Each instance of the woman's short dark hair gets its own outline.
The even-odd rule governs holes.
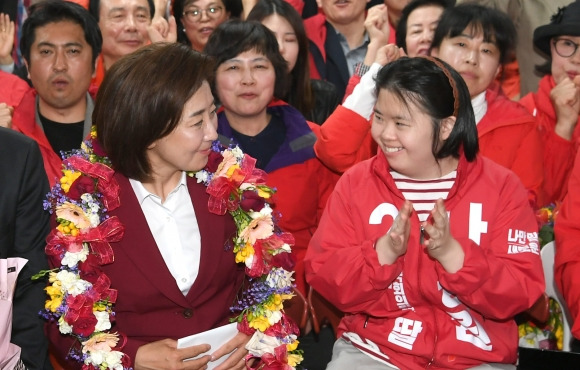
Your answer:
[[[215,70],[223,63],[235,57],[244,52],[253,50],[264,55],[272,63],[275,73],[275,79],[274,96],[279,99],[283,99],[286,93],[288,76],[288,70],[287,63],[279,52],[279,47],[276,39],[274,35],[269,29],[258,22],[254,21],[244,21],[233,19],[223,23],[216,28],[210,36],[205,48],[204,53],[215,58]],[[215,83],[212,83],[214,91],[214,96],[218,96],[215,90]]]
[[[310,112],[314,107],[314,98],[310,82],[309,61],[309,43],[301,16],[294,7],[284,0],[259,0],[252,9],[246,20],[262,22],[266,18],[275,14],[287,20],[295,33],[299,49],[296,63],[292,71],[290,71],[290,87],[286,101],[301,112]]]
[[[430,6],[439,6],[443,10],[448,7],[452,7],[456,2],[452,0],[412,0],[403,8],[399,22],[396,29],[396,46],[403,48],[406,53],[407,51],[406,43],[407,29],[407,25],[408,19],[411,13],[415,10],[419,8]]]
[[[151,167],[146,154],[149,146],[156,141],[170,134],[177,126],[180,121],[185,104],[211,75],[213,70],[212,59],[184,45],[177,43],[166,44],[156,43],[144,47],[120,59],[109,69],[99,89],[93,113],[93,122],[97,125],[98,140],[110,159],[115,170],[127,177],[142,181],[147,180],[151,174]]]
[[[25,60],[30,64],[30,50],[35,41],[35,33],[37,29],[51,23],[70,22],[79,25],[83,30],[85,39],[92,49],[92,63],[94,68],[96,59],[101,52],[102,44],[102,36],[98,24],[85,8],[75,3],[59,0],[46,0],[35,4],[29,8],[29,14],[22,27],[22,37],[20,41],[20,50]]]
[[[515,45],[517,35],[515,27],[513,23],[506,13],[499,10],[472,3],[463,3],[456,6],[445,9],[440,19],[433,38],[432,48],[438,48],[444,39],[456,37],[464,33],[469,26],[474,33],[482,32],[484,41],[492,43],[498,47],[500,54],[500,63],[505,64],[510,61]]]
[[[432,118],[434,136],[432,146],[432,153],[437,160],[451,156],[458,158],[462,149],[467,161],[473,161],[478,151],[478,139],[475,119],[467,86],[460,75],[448,64],[438,59],[422,57],[410,58],[405,57],[388,64],[379,71],[376,78],[376,91],[377,97],[382,89],[388,90],[400,99],[405,105],[414,104],[421,109]],[[455,124],[449,137],[440,145],[439,136],[441,121],[446,118],[454,115],[455,99],[451,82],[440,65],[447,69],[452,78],[457,90],[458,108]],[[438,60],[439,65],[433,61]]]

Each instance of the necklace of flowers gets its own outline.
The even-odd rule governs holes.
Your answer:
[[[48,273],[50,283],[45,289],[49,297],[41,314],[47,319],[54,321],[62,334],[70,335],[78,340],[79,345],[73,347],[67,356],[82,363],[82,369],[130,369],[131,359],[121,351],[127,340],[125,334],[111,331],[117,294],[108,277],[99,267],[113,262],[113,249],[109,243],[122,240],[124,227],[116,216],[110,216],[108,212],[120,206],[118,183],[114,180],[110,162],[96,140],[96,130],[94,126],[89,137],[80,148],[63,157],[63,177],[51,190],[44,203],[44,208],[56,216],[57,227],[51,231],[47,239],[46,253],[57,268],[37,274],[36,279]],[[281,231],[278,227],[270,205],[275,190],[265,185],[266,173],[254,167],[256,160],[244,154],[238,147],[221,149],[216,141],[213,146],[206,168],[190,175],[207,186],[209,212],[222,215],[230,212],[238,229],[232,243],[236,263],[245,263],[249,284],[230,310],[239,314],[230,321],[238,322],[238,330],[252,336],[246,347],[249,352],[245,359],[253,368],[268,369],[294,369],[302,360],[302,351],[297,348],[298,327],[284,312],[283,302],[292,297],[293,281],[291,246],[294,242],[292,235]]]

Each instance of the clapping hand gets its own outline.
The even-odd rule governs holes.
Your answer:
[[[463,267],[464,255],[462,247],[453,237],[450,231],[449,218],[444,203],[443,199],[438,199],[427,221],[422,224],[423,240],[423,244],[427,252],[431,257],[440,262],[447,272],[455,273]]]
[[[406,253],[407,249],[408,240],[410,232],[410,217],[413,210],[412,203],[409,201],[405,201],[397,216],[395,218],[391,227],[388,232],[377,240],[375,246],[379,261],[381,265],[394,263],[398,257]]]

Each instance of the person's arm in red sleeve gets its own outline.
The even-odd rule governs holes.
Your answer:
[[[555,281],[565,300],[574,322],[572,329],[572,333],[576,338],[580,338],[580,281],[578,277],[580,273],[580,152],[576,157],[575,164],[570,176],[567,188],[568,192],[555,219],[556,252],[555,256],[554,275]]]

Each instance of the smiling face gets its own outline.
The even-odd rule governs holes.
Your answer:
[[[462,76],[468,87],[471,98],[473,98],[486,90],[495,78],[499,72],[501,67],[500,60],[500,52],[497,46],[492,42],[485,42],[482,32],[474,32],[469,26],[462,34],[451,38],[447,37],[443,39],[439,47],[431,49],[431,55],[439,58],[451,65]]]
[[[347,25],[357,21],[364,22],[366,5],[369,0],[317,0],[317,4],[322,9],[327,20],[334,25]]]
[[[273,98],[276,78],[274,67],[268,58],[264,55],[254,50],[250,50],[237,55],[236,57],[228,60],[219,65],[217,69],[215,82],[217,94],[230,119],[234,117],[248,118],[257,117],[265,114],[267,106]]]
[[[107,68],[117,60],[123,56],[133,52],[146,44],[149,40],[147,28],[151,22],[150,9],[147,0],[100,0],[99,17],[99,27],[103,36],[103,40],[102,53],[105,60],[105,64]]]
[[[297,38],[296,33],[289,22],[285,18],[278,15],[279,14],[274,14],[263,19],[261,23],[274,33],[278,42],[280,54],[281,54],[288,64],[288,71],[292,71],[296,63],[298,57],[299,51],[298,39]]]
[[[48,110],[56,110],[84,108],[86,101],[86,94],[90,84],[94,68],[92,60],[92,47],[85,41],[84,32],[80,25],[67,21],[54,23],[50,23],[35,30],[35,39],[30,50],[30,60],[27,64],[29,73],[28,75],[39,95],[41,112],[46,116],[50,116]]]
[[[407,55],[410,57],[414,57],[420,55],[428,55],[434,33],[443,10],[442,6],[433,5],[430,5],[417,8],[410,13],[407,22],[406,36],[405,40]]]
[[[451,157],[445,158],[437,162],[432,152],[432,146],[434,129],[432,118],[421,110],[414,102],[404,103],[397,95],[386,89],[381,89],[378,95],[371,127],[371,135],[386,157],[391,168],[402,175],[417,179],[425,179],[438,178],[454,169],[454,161]],[[441,131],[440,140],[445,140],[453,125]]]
[[[218,26],[229,18],[229,14],[226,10],[223,2],[219,0],[195,0],[184,3],[184,14],[182,15],[181,22],[184,26],[186,35],[193,49],[198,51],[202,51],[207,43],[209,37],[214,30]],[[200,17],[195,20],[191,19],[187,14],[196,10],[201,11]],[[207,10],[211,8],[218,10],[213,14],[212,14]]]
[[[567,78],[573,79],[580,74],[580,48],[577,49],[574,54],[569,57],[562,57],[555,51],[554,39],[550,41],[551,54],[552,58],[551,71],[556,84],[558,84],[562,81]],[[580,46],[580,36],[558,36],[557,39],[566,40],[570,43],[574,43]]]
[[[147,155],[152,168],[152,173],[157,174],[177,173],[183,171],[197,171],[203,168],[207,163],[213,141],[217,139],[217,121],[216,108],[209,84],[204,82],[193,96],[185,103],[180,121],[174,130],[168,135],[156,141],[148,148]]]

